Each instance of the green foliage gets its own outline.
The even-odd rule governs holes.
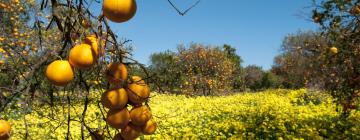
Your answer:
[[[153,136],[141,136],[145,139],[360,139],[360,111],[356,110],[352,111],[347,119],[343,119],[340,113],[336,112],[337,105],[332,102],[332,97],[328,96],[317,96],[325,93],[311,93],[314,91],[302,90],[270,90],[254,93],[237,94],[229,96],[213,97],[207,97],[201,96],[194,98],[189,98],[184,95],[174,95],[156,94],[149,103],[152,113],[155,117],[155,121],[158,122],[158,129]],[[52,107],[46,106],[32,108],[26,116],[30,139],[65,139],[67,130],[67,110],[68,105]],[[100,111],[97,105],[97,101],[99,94],[95,91],[91,93],[91,100],[85,120],[85,122],[93,130],[103,130],[105,123],[102,119]],[[12,139],[24,139],[25,129],[22,111],[11,109],[6,111],[6,118],[10,120],[13,130],[12,135]],[[80,123],[76,122],[81,118],[81,112],[83,108],[83,104],[72,99],[73,104],[70,108],[71,114],[71,139],[80,139]],[[113,135],[117,132],[110,128],[110,134]],[[86,136],[89,140],[89,134],[87,131]],[[20,107],[25,104],[19,104],[16,106]],[[42,115],[49,115],[53,117],[46,117]],[[65,124],[58,127],[61,122]],[[60,96],[66,96],[66,94],[60,94]],[[108,137],[108,133],[104,134]]]
[[[234,64],[237,69],[241,68],[241,64],[243,61],[240,56],[236,54],[236,48],[234,48],[231,46],[227,44],[224,44],[223,46],[223,50],[227,58],[229,58]]]
[[[234,63],[235,67],[235,69],[232,75],[232,88],[235,89],[242,91],[244,90],[245,86],[244,76],[244,72],[242,67],[241,64],[243,61],[240,56],[236,54],[236,48],[234,48],[231,46],[227,44],[224,44],[223,46],[223,50],[227,58],[228,58]]]
[[[278,88],[281,86],[281,81],[280,77],[279,77],[273,73],[269,71],[264,73],[262,78],[261,81],[261,85],[263,89]]]
[[[176,53],[169,51],[164,51],[166,52],[155,53],[150,56],[151,65],[149,66],[149,70],[155,74],[160,87],[164,88],[164,90],[168,91],[171,93],[179,93],[180,88],[183,83],[184,79],[184,75],[181,71],[181,66],[178,65],[179,58],[176,55]]]

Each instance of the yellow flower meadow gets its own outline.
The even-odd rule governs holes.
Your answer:
[[[324,139],[360,139],[360,111],[353,111],[347,119],[340,119],[340,113],[336,112],[336,105],[332,102],[332,98],[321,94],[321,96],[315,96],[321,93],[308,94],[311,92],[304,89],[299,90],[268,90],[263,92],[251,93],[240,93],[229,96],[207,97],[196,97],[192,98],[181,95],[167,95],[154,93],[149,103],[153,115],[155,120],[158,124],[158,129],[154,135],[146,136],[141,136],[140,139],[268,139]],[[80,120],[83,107],[82,102],[68,108],[66,104],[53,107],[44,105],[36,109],[28,110],[29,113],[25,116],[30,139],[65,139],[67,131],[67,121],[68,109],[70,109],[72,122],[71,120],[71,139],[81,139],[81,124],[75,120]],[[25,135],[26,129],[23,118],[22,110],[7,110],[6,116],[12,125],[12,139],[23,139]],[[102,119],[97,100],[91,100],[85,120],[87,125],[92,128],[104,128],[105,123]],[[114,135],[116,130],[111,130],[110,134]],[[88,131],[85,136],[90,139]],[[98,99],[98,97],[94,97],[91,99]]]

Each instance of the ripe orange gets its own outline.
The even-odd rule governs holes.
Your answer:
[[[143,127],[142,125],[142,133],[146,135],[150,135],[154,133],[156,131],[157,127],[157,123],[152,119],[151,119],[147,121]]]
[[[99,48],[98,39],[96,36],[97,35],[89,35],[91,36],[87,36],[83,42],[84,43],[85,43],[91,46],[91,47],[95,54],[96,58],[98,58],[103,55],[104,51],[103,48],[100,47]],[[105,40],[102,40],[102,44],[101,46],[103,47],[105,42]]]
[[[110,83],[117,84],[121,83],[121,82],[126,80],[127,79],[128,73],[125,65],[121,63],[115,62],[109,64],[105,73],[107,79]]]
[[[125,128],[128,124],[130,119],[130,115],[128,109],[126,108],[122,108],[124,109],[115,109],[111,110],[107,113],[107,117],[106,120],[108,124],[112,127],[119,129]]]
[[[129,99],[132,103],[136,104],[140,104],[144,102],[149,96],[150,95],[150,91],[149,87],[145,83],[140,77],[136,76],[135,77],[133,76],[130,80],[130,81],[134,81],[136,82],[131,82],[128,84],[127,91]]]
[[[145,124],[151,117],[151,113],[148,107],[144,105],[142,106],[133,107],[133,108],[130,112],[130,117],[131,121],[134,125],[141,126]]]
[[[79,44],[81,45],[77,45],[70,50],[69,59],[70,64],[75,67],[83,69],[91,67],[92,65],[96,63],[97,59],[95,54],[92,50],[90,45],[86,44]]]
[[[335,47],[331,47],[330,50],[332,54],[337,54],[338,53],[338,49]]]
[[[60,86],[64,86],[66,85],[74,79],[74,74],[73,69],[68,61],[64,60],[57,60],[49,64],[46,70],[46,76],[49,81],[55,85]]]
[[[121,88],[114,88],[116,89],[111,89],[103,93],[101,99],[102,104],[106,107],[110,109],[121,109],[125,107],[128,101],[128,96],[125,89]]]
[[[0,140],[5,140],[9,139],[11,130],[11,126],[10,123],[4,120],[0,120]]]
[[[114,22],[119,22],[117,23],[124,22],[125,22],[129,20],[135,15],[137,8],[136,1],[134,0],[104,0],[103,3],[103,12],[105,17]]]
[[[123,139],[128,140],[133,140],[140,136],[141,128],[140,128],[136,126],[131,123],[128,124],[130,125],[128,125],[123,129],[121,131],[120,135],[121,135]]]

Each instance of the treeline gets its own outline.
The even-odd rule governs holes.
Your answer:
[[[241,66],[243,61],[240,56],[236,54],[236,49],[229,45],[215,46],[193,43],[187,46],[179,45],[176,51],[167,51],[151,54],[150,59],[149,71],[158,81],[158,86],[162,90],[170,93],[181,94],[183,93],[193,95],[212,95],[225,94],[236,91],[256,91],[271,88],[278,88],[283,86],[282,83],[281,78],[276,75],[271,71],[265,71],[261,66],[251,65],[245,67]]]
[[[241,56],[237,55],[234,47],[226,44],[222,46],[215,46],[193,43],[187,46],[179,45],[176,51],[167,51],[151,54],[150,59],[149,72],[157,79],[159,87],[164,91],[171,93],[180,94],[184,93],[194,95],[211,95],[226,94],[231,92],[258,91],[273,88],[280,88],[295,89],[307,87],[309,88],[326,89],[339,82],[340,78],[335,74],[340,68],[333,67],[332,73],[323,73],[325,69],[329,70],[332,68],[327,68],[330,63],[335,63],[331,57],[337,57],[338,50],[334,50],[334,47],[330,47],[326,38],[322,36],[320,32],[306,31],[300,31],[296,33],[290,34],[284,38],[280,48],[280,53],[274,58],[274,62],[270,70],[265,70],[261,67],[256,65],[243,66]]]

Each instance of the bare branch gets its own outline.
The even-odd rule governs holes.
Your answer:
[[[199,4],[201,0],[199,0],[192,5],[187,9],[183,11],[179,10],[173,3],[171,0],[168,0],[169,4],[177,11],[179,15],[183,16],[193,8]]]

